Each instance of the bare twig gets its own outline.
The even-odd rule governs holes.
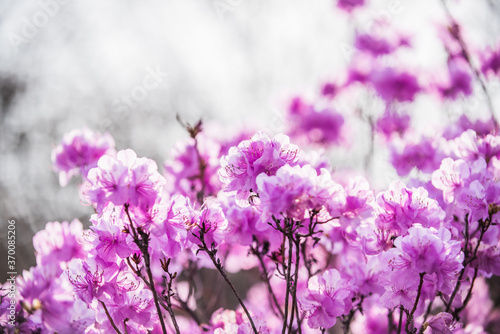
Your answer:
[[[279,304],[277,300],[277,298],[271,286],[268,272],[262,256],[263,255],[259,250],[259,248],[258,243],[256,247],[251,247],[251,252],[258,258],[262,271],[262,278],[266,285],[268,289],[269,294],[276,309],[282,319],[284,318],[284,315]]]
[[[100,299],[99,301],[103,307],[108,319],[110,322],[110,323],[117,334],[121,334],[120,330],[118,329],[111,316],[105,304]]]
[[[156,309],[162,329],[163,334],[167,334],[166,328],[160,306],[158,295],[156,290],[150,265],[149,242],[149,234],[144,231],[140,228],[136,229],[131,218],[129,211],[129,203],[124,204],[124,209],[127,215],[128,219],[130,223],[130,230],[132,234],[134,242],[138,247],[142,254],[144,259],[145,269],[150,283],[149,287],[153,294],[154,301]]]
[[[199,231],[199,235],[192,233],[200,242],[199,249],[198,251],[203,251],[209,256],[212,261],[214,265],[221,275],[225,281],[231,289],[248,318],[248,319],[255,334],[259,334],[252,318],[246,306],[241,298],[239,294],[225,272],[222,265],[220,260],[216,256],[217,251],[213,244],[209,249],[206,243],[204,236],[208,231],[205,225],[205,222],[202,222]]]
[[[496,117],[494,108],[491,97],[488,91],[486,84],[483,79],[478,69],[473,65],[468,48],[462,36],[460,31],[460,27],[457,22],[452,15],[447,5],[446,0],[441,0],[442,5],[452,25],[450,32],[454,38],[458,41],[462,50],[462,57],[466,60],[472,71],[476,79],[479,83],[486,97],[487,103],[493,120],[495,124],[495,127],[498,131],[499,123]]]

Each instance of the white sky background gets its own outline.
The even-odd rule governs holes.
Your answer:
[[[140,1],[120,0],[18,1],[0,0],[0,78],[10,78],[23,87],[9,107],[1,110],[0,125],[0,231],[4,231],[7,219],[14,219],[29,227],[18,239],[18,247],[30,246],[32,235],[49,221],[89,217],[91,208],[80,206],[75,182],[63,189],[59,188],[57,175],[51,171],[50,152],[65,132],[85,126],[95,130],[108,131],[114,136],[118,149],[132,148],[141,156],[153,157],[161,167],[175,140],[188,138],[175,121],[176,112],[193,123],[199,118],[223,124],[222,131],[232,131],[246,124],[273,132],[282,131],[280,118],[290,98],[298,94],[311,98],[316,97],[323,82],[338,78],[347,64],[340,47],[352,43],[353,24],[363,27],[384,15],[398,28],[416,37],[414,49],[404,61],[411,66],[429,68],[444,66],[446,55],[437,37],[435,25],[444,22],[444,12],[438,0],[393,0],[367,1],[370,5],[361,11],[354,22],[336,8],[334,0],[152,0]],[[450,1],[450,7],[457,20],[464,25],[463,33],[472,50],[495,44],[500,38],[500,2],[491,0]],[[446,114],[434,100],[424,99],[411,107],[417,128],[428,133],[447,120]],[[165,73],[154,89],[147,90],[147,94],[129,110],[120,107],[120,99],[141,85],[151,69]],[[359,138],[354,139],[353,150],[339,154],[338,160],[359,166],[367,133],[354,132]],[[376,171],[387,171],[386,160],[375,162]],[[468,109],[469,114],[483,113],[484,104]],[[44,22],[44,9],[51,13]],[[351,110],[338,110],[348,115]],[[494,100],[499,110],[500,101]]]

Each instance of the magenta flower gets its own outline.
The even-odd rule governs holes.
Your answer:
[[[217,174],[220,164],[219,159],[220,145],[216,142],[205,136],[202,133],[197,135],[197,145],[195,148],[195,141],[191,137],[186,143],[177,143],[171,153],[171,158],[164,163],[168,187],[168,191],[173,194],[180,194],[185,196],[189,196],[192,200],[196,199],[196,194],[203,190],[206,196],[214,195],[221,189],[221,184]]]
[[[392,145],[391,150],[391,163],[396,168],[398,175],[403,176],[411,172],[414,167],[424,172],[429,173],[438,168],[442,158],[442,154],[439,150],[439,142],[431,138],[423,138],[416,143],[407,142],[404,146],[398,149]]]
[[[378,94],[386,101],[389,103],[394,101],[403,102],[409,102],[413,101],[415,96],[421,89],[420,85],[417,78],[413,74],[390,67],[380,69],[376,69],[371,73],[369,78]]]
[[[493,75],[491,76],[498,75],[499,72],[500,74],[500,47],[495,50],[492,48],[490,48],[485,50],[481,57],[482,64],[481,69],[484,75]]]
[[[340,269],[344,278],[349,280],[352,289],[366,296],[372,294],[377,293],[381,294],[384,292],[384,288],[379,284],[378,279],[379,275],[382,268],[380,262],[379,256],[369,256],[367,257],[365,252],[363,252],[362,248],[346,247],[342,253],[342,257],[339,260]]]
[[[388,330],[389,326],[388,319],[388,310],[376,304],[367,309],[363,307],[363,314],[357,314],[351,325],[352,333],[379,334],[395,334],[396,329],[390,332]]]
[[[251,245],[253,241],[253,235],[257,234],[260,232],[255,228],[260,218],[260,213],[255,206],[243,207],[228,204],[234,202],[234,200],[231,196],[227,200],[228,203],[224,203],[225,216],[227,217],[228,222],[226,238],[226,242],[231,244],[235,243],[243,245]],[[266,223],[263,228],[267,230],[270,226]],[[218,195],[221,196],[222,192]]]
[[[184,249],[190,245],[188,241],[188,234],[193,227],[197,222],[199,214],[193,207],[191,201],[186,197],[179,195],[174,195],[169,201],[163,202],[158,205],[158,212],[154,226],[151,230],[151,237],[150,246],[153,253],[161,254],[160,258],[166,257],[173,258],[181,253]]]
[[[208,334],[250,334],[254,333],[246,315],[243,311],[239,310],[235,311],[231,310],[225,310],[221,308],[214,312],[210,321],[211,324],[206,328]],[[265,319],[257,315],[252,315],[253,320],[259,334],[270,334],[270,332],[266,325]]]
[[[265,216],[270,217],[273,215],[278,218],[283,215],[296,220],[304,220],[306,213],[310,210],[319,210],[331,200],[336,191],[342,190],[341,186],[337,184],[331,179],[331,175],[327,170],[323,169],[320,175],[309,165],[293,167],[286,165],[277,170],[276,175],[270,176],[263,174],[259,175],[256,181],[261,202],[260,207],[263,211]]]
[[[153,300],[153,296],[150,290],[142,288],[142,284],[135,290],[129,290],[114,296],[114,298],[105,302],[111,317],[121,331],[125,332],[124,323],[126,319],[127,333],[146,333],[153,329],[154,322],[157,321],[157,314],[154,308]],[[97,306],[99,312],[97,315],[96,320],[104,332],[109,333],[115,332],[110,323],[108,318],[101,305]]]
[[[111,202],[115,205],[122,205],[127,203],[134,206],[146,207],[153,205],[165,182],[164,178],[157,172],[157,166],[155,162],[146,158],[138,158],[133,150],[128,149],[118,152],[116,159],[109,156],[103,156],[98,162],[98,167],[94,168],[89,171],[88,178],[92,188],[86,192],[91,202],[97,204],[99,212],[107,204]]]
[[[393,112],[388,109],[384,113],[376,122],[376,130],[387,138],[389,138],[394,133],[401,135],[403,135],[409,127],[410,123],[410,116],[406,114],[400,114]]]
[[[465,131],[470,129],[476,132],[477,136],[483,137],[494,132],[496,128],[495,123],[491,118],[485,121],[477,120],[473,122],[466,116],[462,114],[455,124],[453,124],[446,129],[443,136],[448,139],[452,139],[460,136]]]
[[[379,277],[379,282],[383,285],[386,290],[380,297],[380,304],[385,307],[390,309],[401,305],[408,310],[411,310],[415,302],[419,281],[419,276],[417,271],[407,269],[405,270],[395,271],[391,271]]]
[[[81,130],[74,130],[64,135],[62,143],[52,150],[52,161],[54,168],[59,174],[59,179],[61,186],[66,186],[69,181],[74,175],[81,174],[83,178],[86,178],[88,172],[91,168],[95,167],[99,158],[106,154],[110,154],[114,153],[114,139],[108,134],[100,135],[85,128]]]
[[[464,58],[460,56],[451,57],[448,61],[448,65],[449,77],[447,82],[439,88],[440,93],[444,98],[455,99],[461,95],[466,96],[470,95],[472,92],[472,78],[470,66]]]
[[[355,46],[362,51],[370,54],[375,57],[385,55],[392,53],[400,47],[403,46],[409,46],[409,42],[408,38],[403,37],[395,33],[395,29],[389,29],[389,27],[379,23],[376,28],[378,28],[375,33],[367,32],[369,33],[356,33]]]
[[[331,109],[316,110],[314,106],[306,103],[299,98],[294,98],[290,106],[287,119],[289,128],[288,132],[291,137],[300,142],[311,144],[317,144],[328,145],[339,144],[344,141],[344,117],[339,113]]]
[[[441,312],[431,318],[428,322],[429,326],[432,330],[432,334],[445,334],[462,333],[461,329],[461,325],[459,322],[455,322],[452,315],[445,312]]]
[[[478,267],[480,272],[483,276],[488,278],[494,275],[500,275],[500,250],[497,244],[492,246],[488,246],[483,243],[479,246],[477,255],[478,261]]]
[[[486,194],[486,190],[479,180],[474,180],[466,187],[460,192],[456,201],[457,209],[462,209],[464,213],[469,213],[469,221],[474,222],[488,218],[489,209],[489,205],[487,201]]]
[[[349,282],[342,278],[339,272],[335,269],[330,269],[319,275],[314,276],[308,280],[308,287],[303,296],[300,296],[299,300],[301,308],[308,320],[308,325],[312,328],[323,328],[327,329],[335,325],[337,317],[342,315],[348,313],[352,305],[351,299],[353,294]]]
[[[74,300],[69,286],[64,285],[62,280],[58,276],[54,276],[42,267],[33,267],[28,271],[24,271],[22,276],[18,276],[17,283],[21,299],[25,305],[25,308],[37,315],[31,316],[35,319],[39,319],[38,322],[50,332],[70,332],[72,318],[70,313]]]
[[[441,224],[445,217],[445,213],[440,207],[436,201],[428,197],[428,192],[423,187],[408,189],[402,181],[394,181],[390,185],[388,190],[377,195],[377,215],[375,223],[380,229],[396,231],[400,235],[405,235],[409,228],[415,224],[420,224],[425,227],[433,227],[438,228]]]
[[[102,277],[105,273],[101,265],[101,269],[94,261],[83,261],[80,259],[75,259],[69,263],[69,267],[66,272],[69,281],[72,285],[77,297],[88,304],[90,304],[95,297],[99,297],[101,294],[105,283],[106,277]]]
[[[370,186],[364,178],[358,176],[354,179],[350,179],[345,189],[345,206],[340,208],[340,222],[342,226],[349,225],[355,228],[365,219],[372,216],[374,200],[373,190],[370,190]],[[336,215],[333,211],[331,214]]]
[[[94,214],[90,220],[93,224],[90,228],[91,231],[87,234],[87,238],[101,259],[108,262],[116,262],[120,258],[125,258],[132,255],[135,252],[139,252],[138,248],[133,242],[132,237],[128,234],[123,232],[125,228],[129,226],[128,220],[124,221],[127,217],[117,208],[103,211],[101,215]]]
[[[236,205],[232,205],[234,202],[234,196],[224,199],[223,193],[219,193],[219,199],[222,201],[224,210],[228,223],[225,234],[225,243],[231,247],[233,245],[241,245],[248,246],[253,243],[254,238],[258,240],[260,244],[268,243],[270,252],[278,249],[282,242],[282,234],[278,231],[274,229],[267,223],[269,221],[262,214],[261,209],[255,206],[241,207]]]
[[[463,267],[462,263],[464,255],[461,249],[461,245],[460,241],[451,239],[451,233],[446,229],[437,230],[433,228],[423,228],[420,224],[416,224],[408,230],[408,235],[396,238],[394,242],[394,247],[382,255],[382,262],[387,264],[391,279],[382,283],[386,288],[390,290],[391,285],[398,276],[405,272],[411,272],[416,276],[418,281],[418,274],[423,273],[434,276],[436,279],[435,286],[437,290],[446,293],[451,293],[452,283],[456,278],[459,272]]]
[[[483,137],[479,137],[474,130],[468,130],[463,132],[460,136],[451,141],[451,146],[457,157],[469,161],[474,161],[481,157],[488,163],[494,157],[500,157],[500,136],[496,136],[488,134]]]
[[[227,232],[228,222],[225,216],[222,208],[219,202],[214,201],[209,202],[205,202],[204,206],[200,210],[197,223],[193,228],[191,232],[198,235],[200,229],[204,228],[207,231],[204,234],[205,242],[209,247],[212,245],[216,246],[223,242],[225,235]]]
[[[83,228],[82,224],[78,219],[74,219],[70,224],[66,221],[61,223],[57,222],[51,222],[47,223],[44,230],[37,232],[33,238],[33,243],[36,253],[37,265],[43,267],[54,267],[54,274],[59,275],[66,266],[66,263],[75,258],[86,258],[87,256],[82,244]]]
[[[140,284],[137,277],[133,274],[125,261],[121,260],[118,262],[107,262],[97,256],[86,260],[76,259],[69,263],[68,268],[64,274],[67,280],[71,285],[77,299],[82,299],[85,303],[90,304],[97,299],[101,300],[108,298],[112,299],[127,291],[136,290]]]
[[[443,191],[443,198],[446,203],[452,203],[455,199],[456,193],[463,188],[470,175],[470,169],[467,163],[463,159],[454,160],[450,158],[446,158],[442,160],[441,165],[438,170],[434,171],[432,175],[432,182],[433,186]]]
[[[232,147],[229,151],[229,154],[221,158],[221,168],[219,171],[219,176],[221,181],[226,184],[224,191],[229,192],[235,192],[238,205],[245,206],[249,205],[248,200],[251,194],[256,192],[257,188],[256,179],[259,174],[274,175],[279,168],[285,164],[296,165],[299,159],[300,151],[297,146],[290,144],[289,139],[286,135],[279,134],[272,139],[260,131],[250,139],[242,142],[236,147]]]
[[[357,7],[363,6],[365,4],[365,0],[338,0],[337,5],[340,9],[344,10],[350,13],[351,12]]]

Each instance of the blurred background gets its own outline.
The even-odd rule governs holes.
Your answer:
[[[187,136],[175,120],[176,114],[193,123],[201,118],[207,123],[219,123],[226,132],[239,128],[264,129],[270,132],[283,132],[283,115],[291,98],[296,95],[314,98],[323,83],[343,75],[352,47],[354,28],[368,29],[375,20],[384,19],[415,38],[411,62],[428,68],[446,63],[446,55],[435,29],[446,20],[439,0],[373,0],[353,18],[336,8],[335,0],[151,0],[141,1],[119,0],[102,1],[50,0],[28,1],[0,0],[0,253],[6,254],[7,220],[14,219],[17,227],[16,264],[18,273],[35,264],[31,237],[50,221],[63,221],[78,218],[86,225],[93,209],[80,205],[76,179],[64,188],[60,188],[57,174],[52,171],[50,154],[65,132],[85,126],[93,130],[109,133],[115,138],[117,149],[132,148],[141,156],[152,158],[161,166],[177,140],[185,140]],[[450,7],[457,20],[464,26],[464,33],[473,50],[495,44],[500,34],[500,2],[492,0],[450,2]],[[425,133],[448,121],[450,117],[436,101],[422,99],[411,111],[416,127]],[[361,125],[351,132],[353,149],[333,157],[333,164],[359,167],[369,135]],[[389,164],[382,158],[374,167],[391,174]],[[461,107],[460,112],[479,113],[482,109],[470,105]],[[0,281],[5,282],[6,260],[0,260]],[[338,112],[350,114],[352,110],[340,107]]]

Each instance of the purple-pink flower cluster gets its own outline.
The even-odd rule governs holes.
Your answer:
[[[422,96],[444,107],[472,97],[477,89],[499,74],[499,52],[495,49],[471,53],[457,23],[453,21],[442,37],[445,59],[440,70],[415,68],[404,63],[414,47],[411,37],[398,32],[388,23],[377,23],[372,31],[353,33],[354,51],[343,74],[321,84],[316,98],[294,97],[283,120],[285,132],[272,135],[260,131],[252,135],[244,128],[230,140],[217,138],[199,122],[193,127],[183,124],[190,136],[176,144],[161,171],[152,159],[138,157],[131,148],[116,152],[110,134],[101,135],[86,129],[69,132],[52,152],[52,162],[63,187],[74,175],[81,174],[80,201],[89,205],[88,222],[50,222],[32,238],[37,264],[16,277],[17,290],[11,294],[7,283],[1,286],[0,311],[0,331],[8,333],[168,333],[259,334],[324,333],[332,328],[347,333],[391,334],[486,333],[500,323],[499,313],[490,297],[487,278],[500,275],[500,138],[494,109],[487,118],[457,117],[445,127],[421,133],[414,124],[415,101]],[[345,169],[341,160],[350,156],[353,141],[362,135],[351,128],[354,123],[363,123],[369,131],[364,159]],[[365,1],[336,1],[337,6],[352,18],[363,9]],[[370,170],[382,155],[388,164]]]

